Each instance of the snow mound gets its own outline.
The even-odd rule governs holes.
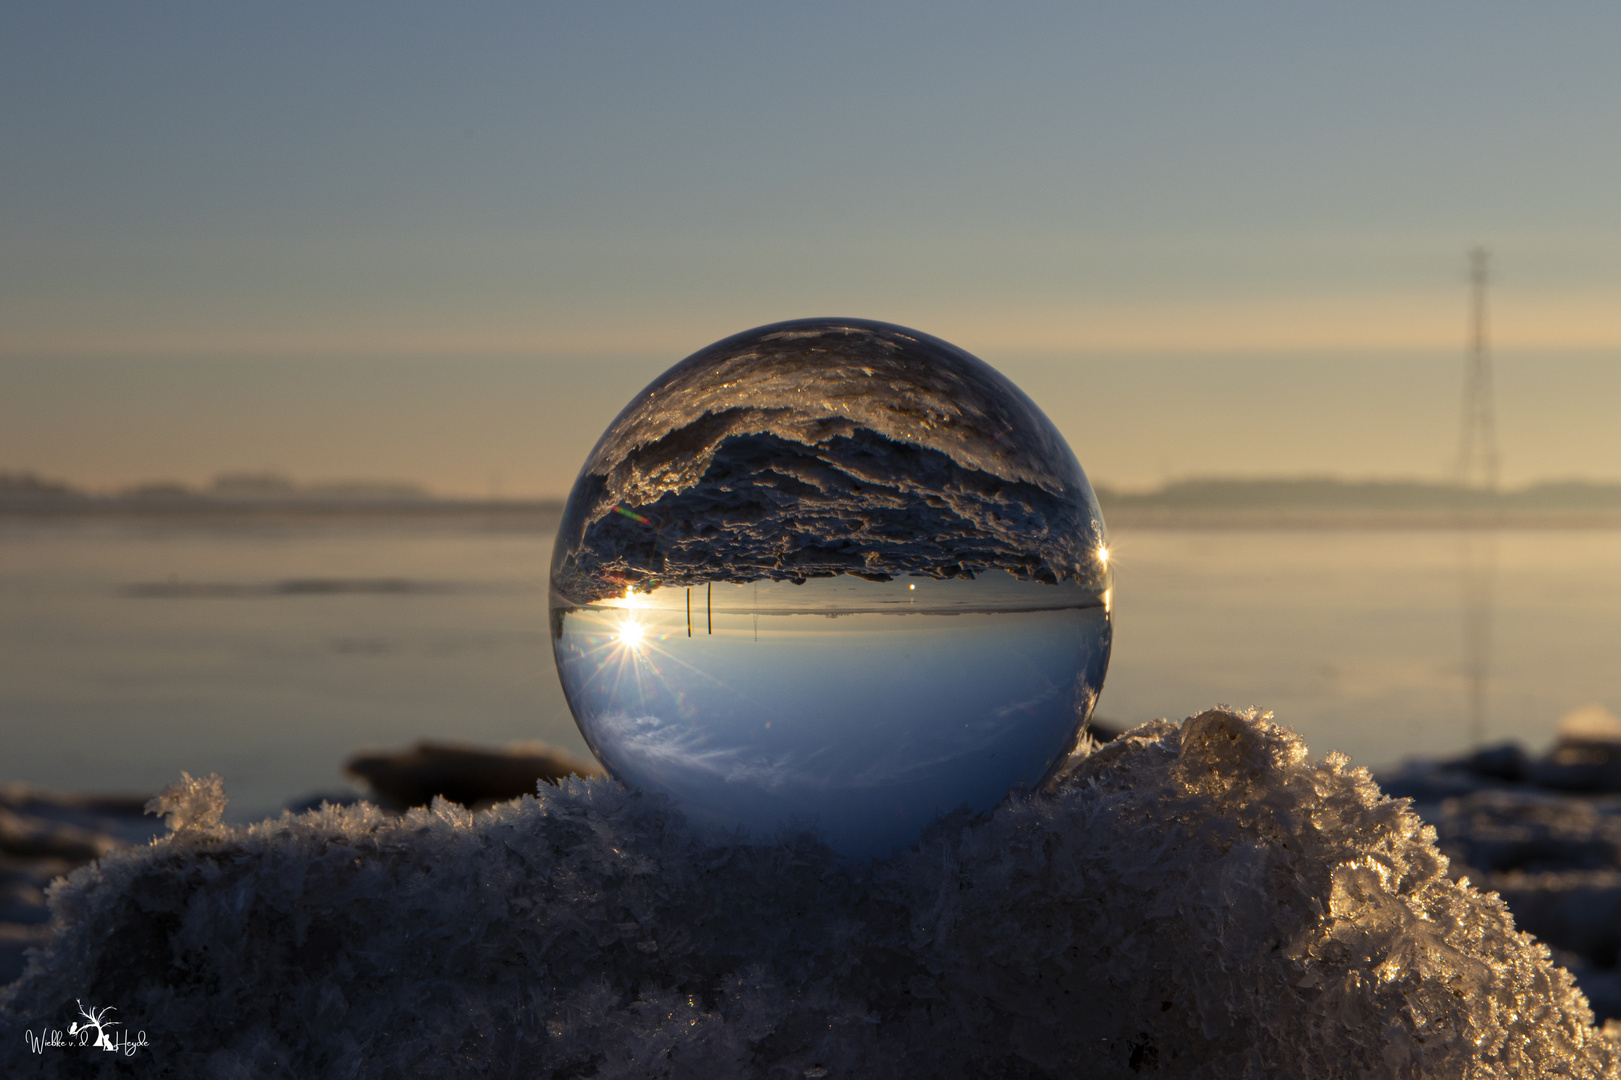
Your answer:
[[[854,869],[806,834],[748,846],[694,834],[668,804],[599,780],[577,780],[474,815],[446,801],[393,818],[370,806],[330,807],[238,828],[213,825],[206,781],[184,788],[186,828],[143,849],[112,854],[51,887],[57,937],[0,998],[0,1074],[112,1076],[122,1055],[46,1046],[35,1055],[22,1032],[66,1027],[80,1002],[115,1007],[126,1032],[145,1031],[148,1055],[178,1075],[396,1077],[507,1075],[564,1077],[1474,1077],[1618,1075],[1618,1045],[1594,1028],[1586,1001],[1542,945],[1518,931],[1500,898],[1449,879],[1432,830],[1336,754],[1313,762],[1298,737],[1258,715],[1213,710],[1178,725],[1157,720],[1078,760],[1050,793],[1014,796],[986,821],[941,823],[912,852]]]

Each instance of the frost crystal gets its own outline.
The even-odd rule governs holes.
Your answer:
[[[145,813],[163,816],[166,825],[174,832],[210,832],[220,825],[227,802],[222,778],[215,772],[201,779],[194,778],[182,771],[180,780],[167,786],[146,804]]]
[[[50,1076],[124,1067],[77,1051],[30,1055],[20,1031],[66,1025],[76,998],[112,1006],[175,1074],[232,1076],[819,1077],[1501,1077],[1618,1075],[1618,1047],[1599,1031],[1569,975],[1515,925],[1499,897],[1449,879],[1432,830],[1337,755],[1313,762],[1296,736],[1255,715],[1213,710],[1179,725],[1151,722],[1078,760],[1050,793],[1015,796],[985,821],[938,824],[914,851],[852,871],[808,835],[782,835],[774,844],[725,844],[693,834],[668,804],[600,780],[577,781],[475,814],[444,802],[392,818],[369,806],[329,807],[241,828],[182,829],[144,849],[111,855],[52,887],[58,935],[0,1000],[0,1074]]]

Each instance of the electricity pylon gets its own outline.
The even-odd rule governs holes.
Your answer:
[[[1499,484],[1499,463],[1487,322],[1488,253],[1484,248],[1477,248],[1468,253],[1472,300],[1461,437],[1456,476],[1459,484],[1496,492]]]
[[[1499,464],[1487,322],[1488,253],[1481,247],[1469,252],[1471,295],[1469,338],[1457,480],[1461,487],[1478,489],[1495,495],[1499,487]],[[1496,555],[1496,536],[1490,527],[1483,530],[1465,529],[1462,535],[1461,565],[1463,613],[1464,674],[1470,742],[1478,749],[1484,742],[1486,729]]]

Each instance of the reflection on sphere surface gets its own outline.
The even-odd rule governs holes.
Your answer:
[[[990,367],[939,339],[882,323],[824,319],[775,324],[728,338],[674,366],[633,400],[598,441],[569,498],[551,565],[553,647],[566,696],[587,741],[611,774],[633,788],[670,795],[694,823],[768,838],[785,827],[812,827],[847,857],[881,856],[916,839],[939,815],[989,810],[1012,789],[1039,786],[1069,755],[1101,687],[1110,651],[1110,584],[1103,523],[1087,479],[1063,439],[1034,404]]]

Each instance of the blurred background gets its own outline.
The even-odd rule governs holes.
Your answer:
[[[1056,421],[1101,493],[1118,566],[1115,657],[1099,713],[1118,727],[1223,703],[1272,709],[1313,745],[1373,766],[1512,738],[1539,749],[1573,709],[1621,705],[1621,242],[1621,12],[1610,4],[1228,5],[692,4],[679,5],[153,4],[117,8],[12,3],[0,18],[0,778],[72,789],[152,790],[184,770],[224,773],[238,819],[344,784],[338,767],[353,750],[429,737],[495,744],[533,738],[584,753],[551,668],[544,586],[558,503],[606,423],[654,374],[716,338],[778,319],[838,314],[898,322],[953,341],[1005,372]],[[1468,253],[1491,253],[1478,288]]]

